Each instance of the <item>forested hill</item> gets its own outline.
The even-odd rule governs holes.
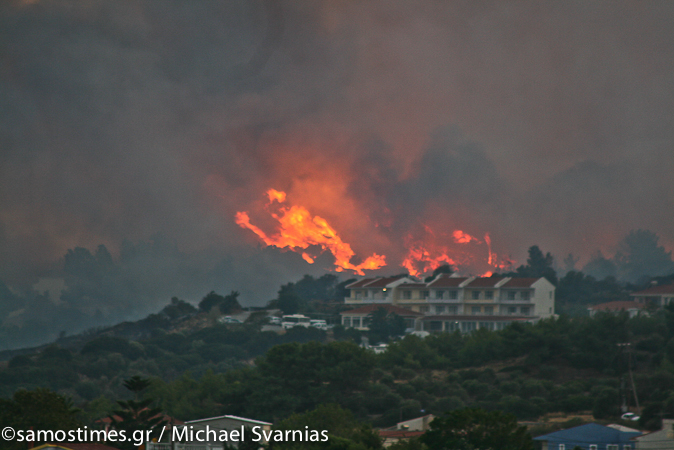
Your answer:
[[[216,324],[170,332],[158,327],[146,336],[137,339],[99,334],[81,345],[67,347],[56,344],[36,352],[14,356],[0,369],[0,397],[10,397],[18,388],[46,387],[72,398],[83,411],[84,420],[91,422],[110,413],[115,401],[129,396],[121,381],[135,375],[153,378],[148,394],[170,415],[185,420],[224,414],[234,414],[264,420],[278,420],[325,403],[336,403],[353,411],[357,418],[385,427],[403,418],[418,416],[423,411],[436,414],[465,406],[510,412],[523,420],[535,420],[550,412],[575,414],[593,412],[597,419],[617,418],[623,394],[633,404],[633,393],[621,389],[621,380],[627,380],[628,364],[632,364],[638,397],[644,410],[643,425],[653,428],[661,416],[674,415],[674,307],[646,317],[599,315],[594,318],[544,320],[535,325],[515,324],[500,332],[479,331],[471,334],[436,334],[423,339],[411,335],[391,344],[387,352],[377,355],[356,345],[360,334],[338,327],[329,333],[314,329],[294,329],[283,335],[260,331],[260,324]]]

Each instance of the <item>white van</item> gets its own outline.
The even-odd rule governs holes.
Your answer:
[[[292,328],[296,326],[309,327],[310,325],[310,318],[306,316],[299,314],[295,314],[291,315],[285,315],[282,317],[282,321],[281,326],[286,329]]]

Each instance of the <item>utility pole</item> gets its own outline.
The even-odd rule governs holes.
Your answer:
[[[618,346],[627,350],[628,362],[628,370],[633,393],[638,415],[641,415],[641,412],[634,380],[632,369],[632,360],[631,343],[617,343]]]

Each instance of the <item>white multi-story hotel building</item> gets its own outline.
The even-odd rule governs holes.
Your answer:
[[[493,330],[501,329],[514,321],[534,322],[554,315],[555,287],[546,278],[482,277],[461,277],[453,275],[441,274],[428,282],[420,282],[409,277],[373,278],[365,278],[345,287],[350,290],[350,296],[345,298],[345,304],[354,306],[377,305],[390,305],[420,313],[415,323],[415,329],[427,331],[456,331],[468,332],[481,328]],[[342,313],[342,322],[345,326],[353,324],[348,310]]]

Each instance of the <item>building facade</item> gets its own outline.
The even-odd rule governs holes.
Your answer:
[[[632,293],[630,296],[634,302],[646,305],[650,305],[655,308],[663,307],[674,301],[674,284],[662,285],[654,286],[648,289]]]
[[[634,444],[632,439],[642,435],[639,430],[623,431],[609,426],[605,426],[594,423],[591,423],[564,430],[558,431],[533,438],[537,441],[540,441],[542,450],[571,450],[578,447],[582,450],[634,450]]]
[[[591,306],[588,310],[590,317],[594,317],[598,313],[602,312],[604,313],[619,314],[623,312],[627,312],[630,319],[637,316],[646,310],[646,304],[633,301],[615,301]]]
[[[426,331],[455,331],[468,332],[483,328],[494,330],[501,329],[514,321],[525,321],[534,322],[554,315],[555,287],[544,278],[482,277],[463,277],[441,274],[428,282],[421,282],[410,277],[366,278],[345,286],[351,293],[345,300],[345,304],[354,306],[377,305],[392,305],[419,313],[415,329]]]

